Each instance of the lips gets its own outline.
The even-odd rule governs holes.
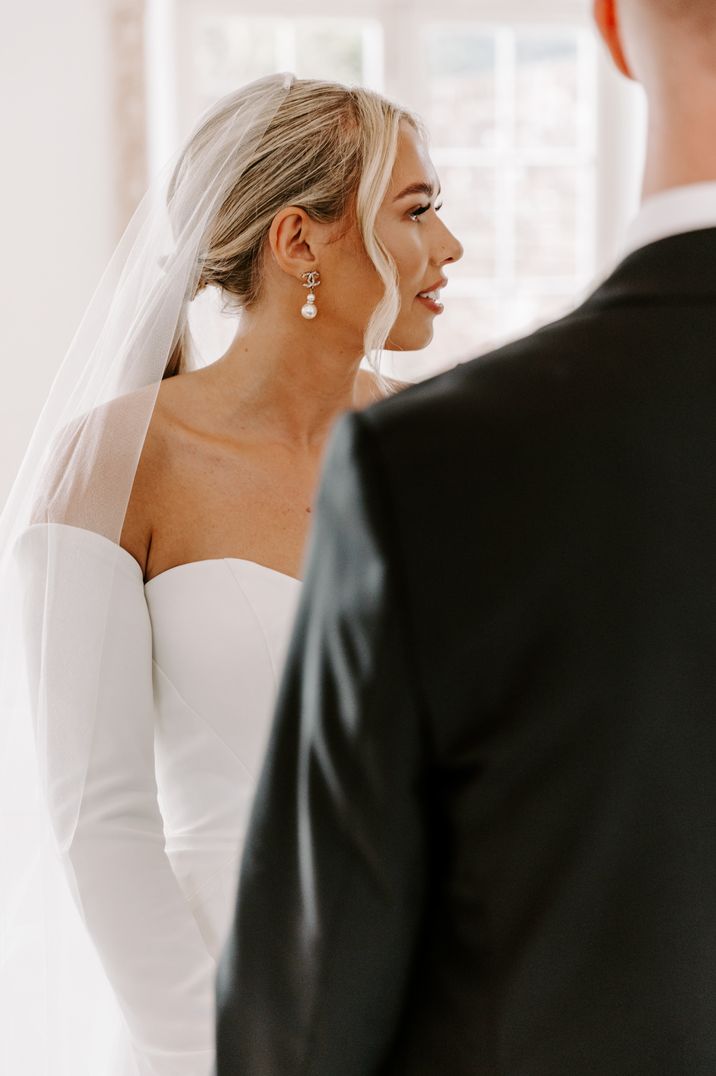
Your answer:
[[[446,278],[442,277],[427,289],[418,293],[418,298],[426,298],[436,302],[440,302],[440,293],[442,288],[446,287],[448,282]]]

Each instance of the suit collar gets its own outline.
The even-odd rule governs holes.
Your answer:
[[[684,233],[716,227],[716,180],[679,186],[665,190],[646,198],[626,234],[622,254],[623,258],[640,248],[662,239]]]

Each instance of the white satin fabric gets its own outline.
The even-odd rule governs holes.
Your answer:
[[[252,562],[235,558],[198,561],[171,568],[144,584],[140,566],[123,548],[94,532],[62,524],[36,524],[23,533],[17,548],[26,597],[25,633],[29,652],[50,667],[55,659],[61,674],[46,676],[51,689],[43,701],[52,728],[52,707],[59,707],[66,731],[68,713],[73,715],[70,737],[94,726],[78,814],[65,818],[63,759],[79,758],[87,745],[49,742],[41,747],[48,773],[49,807],[63,871],[109,985],[104,997],[88,1000],[86,1038],[67,1047],[74,1056],[74,1076],[210,1076],[214,1054],[214,980],[217,962],[233,914],[240,856],[253,795],[266,744],[280,674],[300,591],[299,580]],[[63,654],[43,653],[40,616],[47,579],[48,557],[63,580]],[[85,970],[67,961],[64,988],[81,1000]],[[108,1005],[119,1003],[118,1040],[110,1042]],[[93,599],[96,594],[109,594],[109,610]],[[56,1003],[71,1013],[71,996]]]

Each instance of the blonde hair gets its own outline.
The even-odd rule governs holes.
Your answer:
[[[208,228],[206,245],[201,253],[202,269],[196,291],[210,284],[219,288],[238,306],[251,306],[261,297],[263,254],[273,218],[284,205],[300,205],[317,222],[334,223],[353,213],[367,254],[385,285],[384,295],[372,314],[363,336],[366,356],[380,378],[380,358],[400,305],[395,263],[375,232],[375,220],[389,185],[396,156],[400,121],[407,121],[424,137],[424,128],[416,116],[373,91],[324,81],[296,79],[257,147],[254,158],[235,183]],[[247,87],[221,101],[185,148],[174,176],[188,169],[201,148],[242,103]],[[187,329],[183,331],[162,375],[167,379],[186,369]]]

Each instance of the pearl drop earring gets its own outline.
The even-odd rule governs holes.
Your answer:
[[[306,281],[302,286],[309,289],[306,299],[306,303],[301,307],[301,314],[304,319],[311,320],[317,316],[318,312],[316,304],[315,288],[321,284],[319,271],[310,271],[301,274],[302,279]]]

